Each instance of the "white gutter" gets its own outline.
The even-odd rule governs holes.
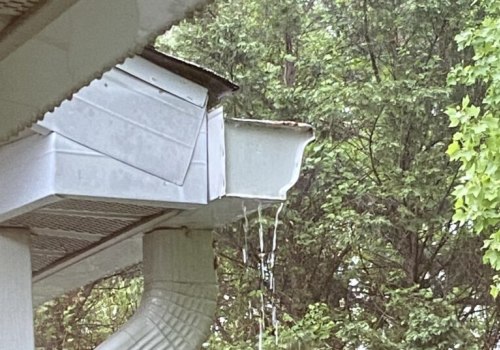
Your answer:
[[[144,236],[143,244],[144,256],[143,268],[144,276],[144,291],[140,307],[136,313],[124,327],[95,349],[98,350],[198,350],[209,335],[216,307],[217,287],[211,232],[202,230],[192,231],[182,229],[156,230]]]

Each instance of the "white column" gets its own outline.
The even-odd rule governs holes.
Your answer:
[[[23,229],[14,229],[0,228],[0,349],[5,350],[29,350],[34,349],[34,334],[32,300],[32,275],[30,251],[30,235],[28,231]]]

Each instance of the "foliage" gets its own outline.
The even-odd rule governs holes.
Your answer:
[[[454,221],[453,188],[461,183],[460,163],[449,160],[446,151],[456,129],[450,129],[446,106],[461,104],[467,94],[474,93],[473,104],[484,92],[478,84],[464,88],[457,70],[457,85],[447,85],[447,75],[456,64],[470,63],[473,55],[469,49],[459,50],[454,37],[482,19],[483,9],[464,0],[279,0],[218,0],[193,19],[183,23],[158,40],[159,48],[216,70],[239,84],[242,90],[224,102],[227,116],[310,122],[316,128],[317,141],[307,149],[302,177],[292,191],[278,222],[278,256],[273,272],[277,290],[270,288],[271,275],[260,278],[259,231],[262,225],[266,243],[266,255],[270,254],[276,208],[219,230],[216,251],[220,262],[218,270],[220,285],[219,306],[208,349],[256,349],[258,344],[260,299],[264,298],[265,328],[264,349],[491,349],[500,337],[498,305],[488,292],[493,271],[482,263],[481,249],[486,231],[476,234],[467,218],[461,226]],[[272,314],[274,304],[279,322],[277,343]],[[466,103],[455,112],[461,117],[470,106]],[[248,263],[243,264],[242,248],[249,250]]]
[[[331,317],[329,307],[323,303],[313,304],[308,306],[308,310],[302,319],[297,321],[289,315],[285,314],[281,317],[285,327],[279,327],[279,336],[269,333],[265,334],[263,345],[263,349],[276,350],[282,349],[297,350],[301,349],[306,350],[310,349],[321,350],[325,350],[332,349],[326,341],[331,337],[331,333],[334,327],[334,323]],[[216,331],[206,347],[223,350],[249,350],[257,348],[251,339],[237,338],[228,339]]]
[[[460,161],[463,174],[460,184],[456,187],[454,193],[457,199],[455,203],[455,218],[461,225],[472,224],[477,234],[485,231],[491,234],[485,244],[486,252],[483,260],[497,270],[500,270],[500,64],[500,5],[496,2],[486,2],[487,15],[477,27],[468,28],[456,37],[461,51],[472,47],[474,54],[471,64],[461,64],[451,72],[449,80],[450,85],[463,84],[470,92],[456,108],[451,108],[447,111],[451,121],[451,127],[458,128],[448,149],[448,153],[451,159]],[[499,290],[497,285],[492,290],[495,298]]]
[[[318,140],[308,151],[304,174],[293,193],[281,220],[280,261],[275,272],[280,295],[277,302],[281,311],[300,320],[310,304],[321,302],[329,306],[335,323],[329,343],[332,348],[355,349],[360,346],[377,349],[408,348],[444,349],[455,346],[474,348],[494,344],[497,331],[496,307],[488,294],[488,280],[492,273],[480,263],[481,237],[475,237],[468,226],[454,224],[451,191],[457,183],[458,165],[447,160],[445,152],[452,136],[444,108],[463,99],[466,91],[446,85],[447,74],[456,63],[467,61],[469,52],[459,52],[453,37],[481,16],[480,10],[461,1],[292,1],[268,2],[218,1],[205,14],[186,24],[159,42],[161,48],[215,68],[242,85],[241,93],[226,103],[226,111],[233,117],[288,119],[311,122],[316,128]],[[241,227],[233,227],[221,232],[222,270],[224,294],[240,296],[241,301],[221,301],[221,314],[227,321],[219,328],[230,330],[219,334],[234,343],[236,339],[252,339],[256,333],[255,320],[245,320],[246,298],[257,286],[249,281],[242,283],[245,268],[236,263],[243,243]]]
[[[142,280],[139,276],[137,266],[116,276],[110,277],[101,281],[97,281],[80,289],[43,304],[36,309],[36,325],[35,329],[36,341],[36,349],[61,350],[65,349],[84,350],[92,350],[114,332],[132,315],[138,304],[142,289]]]

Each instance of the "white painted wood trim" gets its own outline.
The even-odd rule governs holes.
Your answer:
[[[30,246],[30,235],[28,231],[21,229],[10,229],[0,228],[0,279],[1,283],[0,292],[0,312],[2,316],[0,318],[0,348],[3,350],[27,350],[34,349],[34,337],[32,295]]]

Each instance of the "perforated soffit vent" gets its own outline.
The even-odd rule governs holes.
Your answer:
[[[165,209],[148,206],[119,203],[73,199],[66,199],[25,214],[20,215],[2,223],[2,226],[11,227],[28,227],[33,234],[32,239],[32,269],[35,274],[57,261],[78,252],[86,249],[102,240],[115,235],[142,221],[165,212]]]

